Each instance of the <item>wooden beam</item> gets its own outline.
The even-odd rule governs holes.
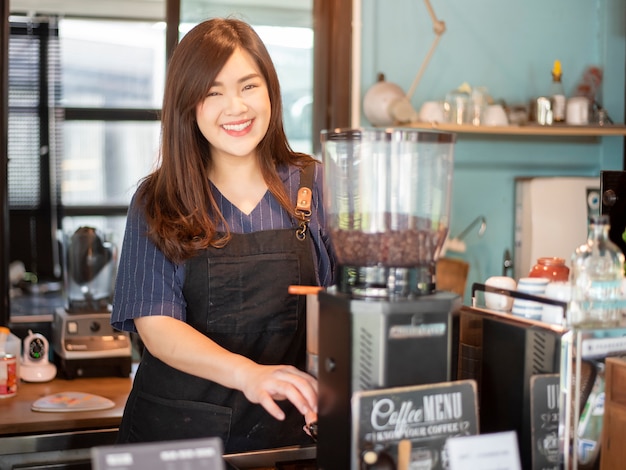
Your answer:
[[[344,0],[314,0],[313,8],[314,22],[314,67],[313,106],[313,145],[314,153],[319,153],[320,147],[320,141],[319,137],[321,130],[342,127],[349,127],[351,123],[351,75],[352,53],[352,2]]]
[[[10,287],[9,270],[9,237],[8,186],[8,62],[9,24],[8,20],[9,12],[9,0],[0,0],[0,123],[0,214],[1,218],[0,225],[0,326],[8,326],[10,317],[10,306],[9,291]]]

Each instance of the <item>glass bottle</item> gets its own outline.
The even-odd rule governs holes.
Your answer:
[[[572,285],[572,298],[568,314],[568,321],[570,325],[584,328],[607,327],[616,326],[621,319],[620,301],[621,297],[621,286],[624,275],[623,269],[624,255],[620,250],[609,238],[609,219],[607,215],[595,215],[590,217],[587,242],[577,248],[572,257],[570,281]]]
[[[562,70],[560,60],[555,60],[553,65],[552,74],[552,83],[550,89],[550,96],[552,103],[553,122],[563,122],[565,119],[566,103],[566,99],[563,85],[561,80],[562,76]]]
[[[588,397],[580,416],[577,432],[579,437],[578,456],[578,463],[587,468],[597,468],[596,463],[598,460],[600,451],[605,408],[605,365],[599,361],[596,365],[597,373],[593,387]]]
[[[446,122],[457,125],[468,124],[470,112],[469,110],[471,89],[464,84],[457,89],[453,90],[446,94],[444,105],[444,113]]]

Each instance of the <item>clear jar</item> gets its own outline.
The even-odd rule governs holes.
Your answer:
[[[554,282],[569,281],[569,269],[565,263],[565,259],[557,257],[542,257],[537,260],[537,262],[531,269],[528,277],[542,278],[546,278],[550,280],[550,282]]]
[[[470,110],[470,92],[460,89],[449,92],[446,96],[444,106],[444,115],[447,123],[459,125],[466,124],[469,122]]]
[[[590,216],[587,242],[576,249],[572,257],[571,269],[572,297],[568,314],[568,325],[584,328],[609,327],[615,326],[621,321],[621,287],[624,276],[623,268],[624,262],[624,255],[620,250],[609,238],[609,219],[607,215]]]
[[[325,207],[330,237],[340,269],[337,277],[339,290],[359,298],[399,298],[434,293],[436,286],[435,272],[436,262],[448,232],[455,135],[448,132],[392,128],[350,128],[322,130],[321,139],[325,175]]]

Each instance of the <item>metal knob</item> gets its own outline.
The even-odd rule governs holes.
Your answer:
[[[610,189],[609,189],[605,191],[604,192],[602,196],[602,201],[605,206],[610,207],[614,206],[616,203],[618,199],[617,195],[614,190]]]

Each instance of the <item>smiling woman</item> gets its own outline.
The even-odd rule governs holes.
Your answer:
[[[333,281],[334,259],[326,230],[321,187],[321,165],[311,156],[291,150],[284,132],[279,80],[270,56],[260,37],[248,23],[232,18],[212,18],[196,25],[182,38],[169,60],[162,111],[161,164],[142,181],[132,200],[122,249],[111,318],[114,328],[138,332],[145,347],[120,428],[119,442],[129,443],[219,435],[228,453],[312,443],[302,426],[315,420],[317,409],[317,381],[305,371],[305,298],[289,295],[288,287],[295,284],[329,286]],[[296,208],[300,189],[311,193],[310,208],[305,216]]]

